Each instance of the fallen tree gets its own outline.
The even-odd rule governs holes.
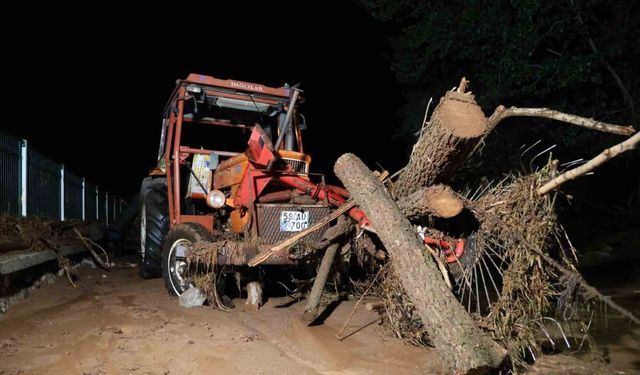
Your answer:
[[[511,368],[519,372],[543,352],[540,337],[545,331],[542,323],[562,308],[574,311],[570,318],[588,325],[590,317],[582,312],[595,303],[604,303],[617,310],[619,306],[610,304],[610,300],[604,297],[594,298],[595,292],[585,286],[575,293],[579,273],[567,276],[566,269],[576,269],[574,254],[565,254],[564,249],[574,249],[555,214],[555,196],[548,193],[567,181],[589,171],[621,153],[637,147],[640,135],[636,134],[599,155],[584,165],[558,176],[557,161],[551,161],[548,166],[529,175],[512,174],[496,186],[485,186],[473,201],[465,200],[463,205],[469,209],[479,225],[467,239],[464,255],[448,265],[455,278],[454,292],[466,310],[472,313],[478,325],[491,331],[494,338],[508,349]],[[397,182],[388,185],[401,212],[415,222],[425,223],[422,218],[432,216],[446,217],[427,205],[420,206],[415,202],[424,202],[425,191],[435,188],[434,183],[448,183],[482,139],[504,119],[517,116],[546,118],[597,131],[629,136],[634,133],[633,127],[610,124],[545,108],[520,108],[499,106],[488,120],[473,116],[479,109],[466,89],[467,82],[463,79],[458,89],[446,93],[421,131],[406,167],[398,173]],[[404,281],[398,273],[386,272],[381,278],[377,294],[385,303],[384,319],[397,335],[420,345],[426,344],[424,331],[431,333],[429,322],[425,322],[414,294],[403,292]],[[427,228],[428,235],[453,241],[457,238],[434,228]],[[476,131],[472,137],[453,137],[451,133],[460,135],[467,123]],[[632,321],[637,319],[622,309],[620,313]],[[456,207],[453,200],[444,207]],[[459,117],[450,114],[452,110],[458,111]],[[564,265],[569,268],[560,270],[557,265]],[[459,197],[452,189],[450,196]],[[390,262],[397,262],[392,254]],[[559,326],[564,322],[553,322]]]
[[[481,371],[499,367],[507,352],[482,332],[449,290],[443,281],[441,274],[434,262],[425,259],[423,255],[423,245],[409,222],[400,211],[384,187],[360,160],[352,154],[345,154],[339,158],[335,165],[335,173],[349,191],[351,196],[367,214],[377,234],[392,258],[393,269],[407,293],[412,299],[422,319],[428,330],[433,343],[446,364],[458,373],[466,373],[472,370]]]
[[[546,108],[523,108],[498,106],[489,118],[485,118],[481,108],[476,104],[474,95],[466,91],[469,82],[463,77],[458,88],[445,93],[429,120],[424,123],[418,139],[413,148],[409,161],[391,187],[392,194],[397,199],[408,195],[422,188],[439,183],[447,183],[477,146],[500,122],[511,117],[541,117],[598,131],[621,135],[631,135],[636,131],[630,126],[623,126],[611,124]]]

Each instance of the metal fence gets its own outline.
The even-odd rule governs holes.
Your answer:
[[[106,193],[104,190],[98,189],[98,219],[102,221],[106,221],[109,219],[106,215]]]
[[[124,201],[116,196],[88,182],[83,178],[29,146],[26,140],[21,140],[0,129],[0,213],[25,216],[30,215],[58,218],[62,220],[69,219],[97,220],[109,224],[118,220],[123,209]]]
[[[21,140],[10,135],[0,130],[0,212],[17,215],[21,213],[20,199],[21,187]]]
[[[64,178],[64,217],[68,218],[83,219],[83,179],[77,176],[73,173],[63,168]]]
[[[61,188],[60,184],[61,178],[61,166],[46,157],[29,146],[27,154],[28,155],[27,170],[27,216],[33,215],[44,217],[60,217],[61,203]]]
[[[97,213],[97,193],[95,185],[85,181],[84,188],[84,194],[85,204],[84,206],[85,220],[98,220]]]

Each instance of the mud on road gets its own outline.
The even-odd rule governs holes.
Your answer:
[[[433,350],[412,347],[382,333],[376,324],[369,325],[341,342],[334,336],[348,317],[355,301],[342,302],[322,325],[309,327],[298,318],[304,307],[287,297],[270,299],[259,312],[244,311],[244,301],[235,299],[236,308],[229,312],[221,312],[205,306],[189,309],[179,307],[176,299],[168,296],[161,279],[143,280],[138,277],[137,269],[124,266],[107,273],[97,269],[81,268],[75,289],[62,277],[55,284],[42,286],[26,300],[10,309],[0,321],[0,374],[283,374],[443,374],[442,364]],[[352,332],[376,320],[378,314],[359,308],[344,332]]]

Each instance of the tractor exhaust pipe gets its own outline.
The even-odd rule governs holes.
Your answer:
[[[280,133],[274,147],[274,150],[278,151],[286,134],[290,134],[291,139],[290,142],[290,148],[286,149],[293,149],[293,132],[291,128],[292,117],[293,113],[297,100],[299,96],[300,90],[294,87],[292,88],[293,92],[283,124],[279,124]],[[284,145],[287,146],[287,144]]]

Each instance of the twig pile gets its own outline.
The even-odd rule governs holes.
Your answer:
[[[222,302],[220,294],[221,281],[224,276],[216,266],[217,262],[218,252],[224,248],[225,240],[212,243],[194,243],[191,251],[187,252],[187,267],[189,276],[193,285],[199,288],[207,297],[209,304],[215,308],[225,311],[229,311],[229,308]]]

